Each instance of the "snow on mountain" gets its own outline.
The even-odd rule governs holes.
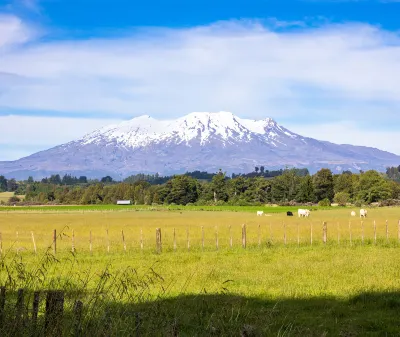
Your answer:
[[[201,145],[205,145],[213,139],[220,139],[223,145],[239,141],[244,142],[249,142],[256,138],[261,138],[275,146],[274,140],[278,141],[280,132],[295,139],[298,136],[281,127],[274,121],[269,118],[262,120],[255,120],[241,119],[235,116],[230,112],[220,112],[216,113],[200,112],[194,112],[184,117],[174,120],[169,120],[163,121],[157,120],[147,115],[141,116],[117,125],[112,125],[95,131],[85,136],[81,141],[84,145],[106,142],[116,143],[121,146],[134,149],[140,147],[146,146],[152,143],[161,143],[167,141],[173,141],[177,144],[185,143],[187,146],[192,141],[198,140]]]
[[[31,175],[37,178],[56,173],[63,174],[84,175],[97,178],[106,175],[110,175],[116,178],[122,178],[135,173],[155,173],[168,174],[198,170],[216,171],[221,168],[229,173],[250,172],[255,166],[262,165],[267,169],[280,169],[286,166],[307,167],[312,172],[324,167],[330,168],[335,171],[350,170],[354,171],[371,169],[384,170],[386,166],[399,165],[400,156],[373,148],[348,145],[339,145],[298,135],[286,129],[270,118],[259,120],[242,119],[229,112],[194,112],[175,120],[158,120],[146,115],[115,125],[111,125],[95,131],[77,140],[10,162],[0,162],[0,173],[9,177],[24,178]]]

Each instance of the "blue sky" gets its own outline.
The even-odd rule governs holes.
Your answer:
[[[99,127],[145,114],[164,119],[179,117],[194,111],[231,111],[241,117],[254,119],[270,117],[297,133],[334,142],[373,146],[400,154],[399,130],[400,120],[400,19],[400,2],[396,1],[242,0],[162,0],[131,1],[71,0],[0,0],[0,160],[12,160],[78,138]]]

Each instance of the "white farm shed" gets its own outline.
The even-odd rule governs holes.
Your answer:
[[[129,200],[117,200],[117,205],[130,205],[131,203],[131,201]]]

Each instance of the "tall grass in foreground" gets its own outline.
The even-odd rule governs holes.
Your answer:
[[[65,291],[65,307],[62,330],[64,336],[282,336],[395,336],[400,334],[397,318],[400,307],[399,280],[390,280],[389,274],[396,275],[396,263],[381,264],[381,272],[371,269],[368,265],[376,265],[398,250],[392,247],[359,246],[339,250],[340,257],[334,254],[337,247],[282,247],[259,248],[253,247],[246,251],[236,250],[229,252],[183,253],[158,255],[150,253],[142,260],[143,268],[129,266],[129,260],[122,263],[117,256],[111,260],[101,262],[98,258],[69,253],[57,258],[53,256],[51,247],[32,261],[9,250],[1,260],[0,284],[7,287],[7,298],[3,324],[0,330],[0,336],[38,336],[47,335],[44,330],[45,290],[59,289]],[[36,325],[30,320],[33,294],[37,290],[41,291],[41,302],[38,321]],[[25,299],[22,320],[16,316],[17,290],[25,288]],[[209,273],[196,279],[193,266],[202,267],[198,263],[203,255],[207,266],[214,261]],[[167,270],[176,267],[179,260],[186,271],[178,280],[171,278]],[[78,325],[72,309],[77,300],[83,301],[83,315]],[[362,255],[377,257],[377,261],[363,259]],[[174,288],[176,281],[181,284],[179,292]],[[363,281],[366,276],[372,278],[370,284]],[[365,271],[359,268],[360,263],[364,264]],[[354,289],[349,282],[352,278],[354,283]],[[355,265],[345,265],[353,260]],[[268,282],[262,285],[262,278]]]

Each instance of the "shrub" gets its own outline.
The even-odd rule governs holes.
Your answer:
[[[10,197],[8,201],[10,204],[15,203],[21,202],[20,201],[20,200],[17,196],[13,196],[11,197]]]
[[[318,202],[318,206],[327,207],[327,206],[331,206],[331,203],[329,199],[327,198],[324,199]]]
[[[346,192],[337,192],[334,197],[334,201],[341,206],[345,206],[350,199],[350,194]]]

